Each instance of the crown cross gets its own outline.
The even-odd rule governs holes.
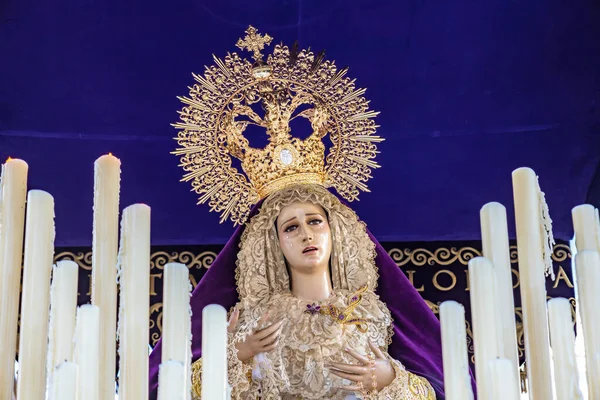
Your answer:
[[[236,44],[238,48],[249,51],[253,52],[253,58],[257,61],[262,59],[261,51],[264,49],[265,45],[270,45],[273,38],[266,34],[264,35],[258,34],[258,30],[251,26],[245,31],[246,35],[243,39],[239,39]]]

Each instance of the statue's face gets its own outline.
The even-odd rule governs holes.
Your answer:
[[[307,273],[324,268],[328,268],[332,247],[330,227],[324,210],[321,206],[308,202],[294,202],[284,207],[279,214],[277,221],[277,229],[280,246],[290,268],[301,273]]]

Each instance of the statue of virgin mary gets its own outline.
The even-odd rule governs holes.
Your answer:
[[[375,135],[374,113],[346,73],[319,55],[278,45],[265,61],[261,52],[272,39],[250,27],[237,46],[253,52],[253,63],[233,53],[208,68],[204,76],[193,75],[198,83],[193,86],[182,110],[177,154],[186,173],[185,177],[211,208],[240,225],[192,293],[192,399],[201,399],[202,349],[202,309],[208,304],[219,304],[229,310],[228,357],[228,377],[232,399],[395,399],[418,400],[444,399],[440,326],[438,320],[396,264],[345,202],[355,200],[375,167],[376,143],[383,139]],[[265,128],[270,139],[265,148],[252,148],[243,134],[249,123]],[[160,340],[150,356],[150,399],[156,398],[161,350]],[[288,122],[297,117],[309,119],[313,132],[305,139],[292,138]],[[231,156],[241,160],[242,173],[232,166]],[[332,144],[326,157],[323,139],[328,134]],[[262,118],[251,106],[258,103],[262,106]]]

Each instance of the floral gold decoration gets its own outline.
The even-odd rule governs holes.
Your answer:
[[[236,224],[244,224],[252,205],[274,192],[292,184],[307,183],[333,187],[347,201],[357,200],[360,191],[368,191],[366,183],[371,177],[371,170],[380,166],[374,161],[377,151],[376,143],[384,140],[375,134],[377,127],[372,119],[379,113],[369,110],[368,102],[363,96],[365,89],[356,88],[354,81],[346,76],[347,69],[338,69],[334,62],[325,60],[323,51],[317,55],[308,50],[299,50],[295,45],[291,49],[279,43],[265,59],[262,52],[271,42],[271,36],[261,34],[253,27],[249,27],[244,38],[237,42],[238,48],[251,52],[254,61],[243,58],[236,53],[228,53],[223,60],[214,56],[214,65],[207,67],[203,75],[193,74],[196,83],[190,89],[189,96],[179,98],[185,105],[179,113],[181,121],[172,125],[179,131],[176,139],[179,147],[172,153],[180,157],[180,165],[185,172],[182,180],[191,182],[192,188],[199,196],[198,204],[208,203],[212,211],[221,212],[221,222],[230,219]],[[252,148],[244,132],[250,124],[266,129],[268,144],[263,148]],[[291,136],[290,122],[298,117],[307,119],[311,125],[312,133],[304,140]],[[327,156],[323,138],[328,135],[331,143]],[[232,165],[232,157],[241,160],[241,171]],[[261,115],[254,109],[262,107]]]
[[[472,247],[451,248],[445,247],[441,247],[432,251],[424,248],[406,249],[393,248],[388,251],[389,254],[399,267],[410,263],[416,266],[432,265],[449,265],[458,262],[463,265],[468,266],[469,260],[483,255],[481,251]],[[552,259],[556,262],[561,262],[571,257],[570,246],[563,244],[555,244]],[[518,263],[517,252],[517,247],[513,245],[509,248],[510,254],[510,260],[512,264]]]

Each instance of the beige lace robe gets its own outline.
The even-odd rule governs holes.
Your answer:
[[[389,328],[391,321],[387,308],[371,292],[363,293],[361,303],[352,311],[352,318],[364,318],[367,329],[363,334],[356,324],[339,322],[330,316],[315,312],[316,307],[331,305],[342,311],[346,309],[354,296],[350,291],[338,290],[326,301],[313,305],[297,299],[288,293],[274,296],[260,308],[269,312],[269,321],[285,320],[278,347],[271,352],[257,355],[250,363],[244,364],[239,361],[233,344],[235,335],[231,335],[229,350],[229,382],[232,388],[232,399],[282,399],[286,400],[307,399],[378,399],[435,400],[435,392],[425,379],[406,371],[402,364],[387,355],[395,370],[396,378],[392,383],[377,394],[355,393],[337,389],[350,383],[330,373],[325,366],[328,362],[359,363],[343,349],[347,347],[354,349],[360,353],[374,357],[369,347],[369,339],[385,351],[390,337]],[[194,364],[193,386],[195,398],[200,398],[200,383],[201,361]]]
[[[369,339],[385,352],[391,339],[391,317],[388,309],[374,293],[378,280],[373,242],[368,237],[364,224],[358,220],[356,214],[325,189],[318,186],[301,185],[280,191],[266,199],[259,212],[248,224],[242,236],[236,271],[236,280],[240,301],[237,305],[241,312],[236,332],[229,337],[228,375],[233,400],[260,399],[357,399],[435,400],[435,392],[426,379],[407,372],[401,363],[388,357],[396,373],[395,381],[377,394],[355,393],[339,390],[339,386],[349,383],[330,373],[325,367],[328,362],[359,363],[344,350],[347,346],[362,354],[372,354],[368,344]],[[327,212],[332,235],[333,247],[330,261],[334,294],[328,299],[318,304],[310,304],[292,297],[283,255],[276,239],[275,222],[281,208],[294,201],[309,201],[322,206]],[[257,323],[268,310],[270,323],[286,319],[278,347],[270,352],[257,355],[250,364],[242,364],[237,358],[235,344],[257,329],[263,328]],[[330,305],[346,313],[345,323],[322,313],[307,312],[309,306],[322,308]],[[197,400],[200,396],[202,362],[198,360],[192,366],[193,393]],[[361,293],[359,303],[348,309],[357,293]],[[349,323],[349,319],[363,319],[362,324]]]

